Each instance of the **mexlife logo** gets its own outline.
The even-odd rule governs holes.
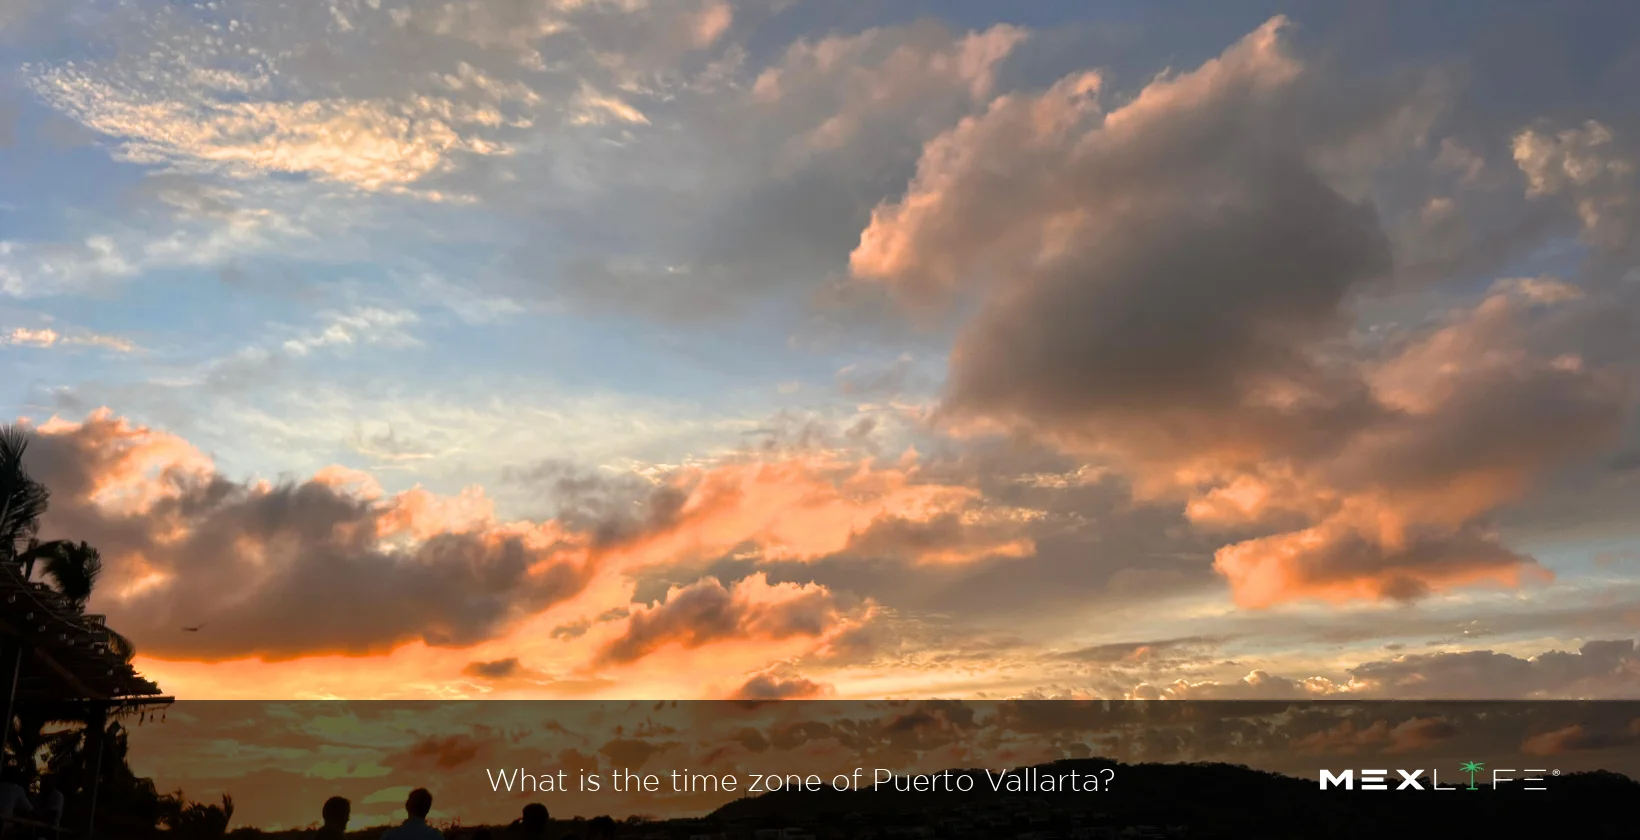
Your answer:
[[[1347,769],[1339,771],[1323,769],[1320,773],[1320,790],[1336,789],[1372,791],[1391,791],[1391,769]],[[1467,786],[1441,786],[1438,769],[1431,769],[1426,781],[1423,769],[1408,770],[1396,769],[1392,772],[1399,777],[1393,790],[1433,790],[1440,791],[1481,789],[1476,783],[1477,774],[1485,770],[1483,762],[1470,761],[1462,765],[1458,770],[1467,777]],[[1521,788],[1530,791],[1544,791],[1545,777],[1541,774],[1559,775],[1560,770],[1532,769],[1493,769],[1491,787],[1495,789],[1502,784],[1521,782],[1536,783],[1540,785]],[[1529,775],[1517,777],[1518,772]]]

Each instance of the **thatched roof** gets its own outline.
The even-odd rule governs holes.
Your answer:
[[[82,614],[45,584],[27,581],[15,564],[0,562],[0,636],[9,639],[26,638],[30,652],[21,669],[16,702],[20,708],[40,704],[58,706],[80,702],[133,706],[169,702],[171,698],[162,697],[159,686],[138,674],[119,649],[105,625],[103,616]]]

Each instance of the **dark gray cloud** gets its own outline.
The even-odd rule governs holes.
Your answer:
[[[790,700],[812,698],[825,692],[826,686],[800,676],[783,677],[767,674],[760,674],[748,680],[736,693],[736,699],[755,700]]]
[[[958,284],[995,284],[986,307],[964,330],[953,352],[948,412],[1023,417],[1045,428],[1079,426],[1088,419],[1153,429],[1161,447],[1185,439],[1310,438],[1336,428],[1366,401],[1362,386],[1330,377],[1311,348],[1346,325],[1341,306],[1353,290],[1390,273],[1390,250],[1373,208],[1348,201],[1325,180],[1317,162],[1378,138],[1405,97],[1318,132],[1304,107],[1316,101],[1299,67],[1280,45],[1279,29],[1268,25],[1206,67],[1152,89],[1097,128],[1091,76],[1069,76],[1046,94],[1002,101],[985,117],[954,130],[931,149],[909,194],[939,201],[935,209],[886,204],[853,257],[856,274],[885,279],[901,294],[932,303]],[[1247,406],[1249,392],[1279,382],[1315,393],[1302,417]],[[1065,229],[1066,242],[1051,241],[1050,222],[1066,213],[1084,213],[1089,222]],[[1039,138],[1026,152],[1018,149],[1020,131]],[[1213,416],[1211,431],[1190,426]]]
[[[764,580],[760,575],[727,587],[715,578],[707,578],[685,587],[671,590],[663,602],[630,615],[624,633],[604,646],[597,659],[599,665],[624,664],[636,661],[664,646],[676,643],[686,649],[728,640],[783,640],[795,637],[818,637],[842,624],[845,619],[835,597],[821,586],[771,595],[764,591]]]
[[[463,670],[463,674],[489,680],[501,680],[520,675],[525,671],[520,661],[515,657],[491,661],[477,661],[469,663]]]
[[[1137,699],[1239,699],[1334,698],[1416,700],[1445,700],[1616,699],[1633,697],[1640,688],[1640,659],[1634,639],[1587,641],[1575,652],[1552,650],[1527,658],[1487,649],[1399,655],[1391,659],[1367,661],[1347,669],[1348,681],[1323,678],[1297,679],[1256,670],[1238,681],[1178,680],[1169,685],[1141,684],[1129,693]]]
[[[1061,658],[1075,662],[1099,665],[1108,665],[1122,663],[1138,663],[1153,664],[1159,659],[1168,660],[1179,659],[1200,661],[1204,653],[1209,653],[1223,643],[1223,639],[1203,637],[1187,637],[1181,638],[1139,642],[1126,642],[1108,643],[1080,649],[1061,654]]]
[[[1489,650],[1409,655],[1386,661],[1362,663],[1348,672],[1374,696],[1414,699],[1520,699],[1542,697],[1606,699],[1636,696],[1640,689],[1640,659],[1633,639],[1586,642],[1577,652],[1549,651],[1527,659]]]

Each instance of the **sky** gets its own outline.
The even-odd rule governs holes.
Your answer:
[[[1352,3],[788,2],[784,0],[0,1],[0,413],[37,431],[27,464],[54,492],[41,535],[90,541],[107,565],[91,608],[136,642],[143,673],[188,699],[725,698],[1640,697],[1640,425],[1634,411],[1640,323],[1640,10],[1609,3]]]

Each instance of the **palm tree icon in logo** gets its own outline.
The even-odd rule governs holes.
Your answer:
[[[1467,790],[1477,790],[1475,783],[1475,773],[1479,771],[1483,768],[1483,763],[1471,761],[1461,766],[1461,771],[1469,773],[1470,779],[1470,783]]]

